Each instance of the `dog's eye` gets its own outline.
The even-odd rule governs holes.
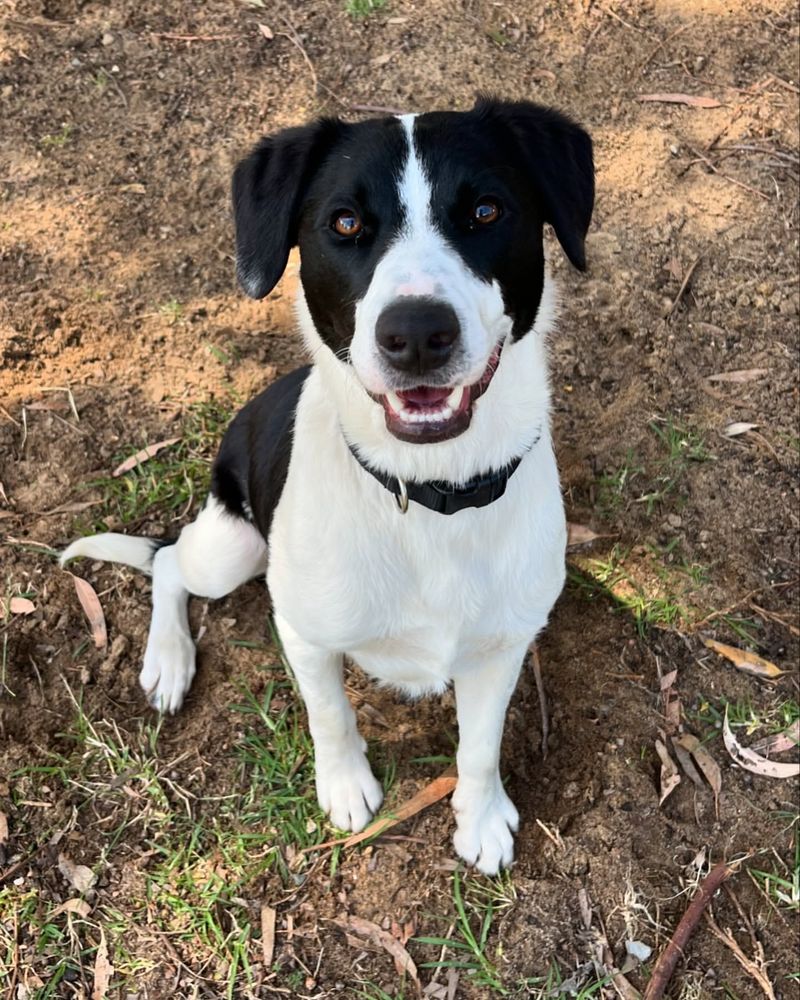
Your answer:
[[[499,203],[492,199],[488,198],[481,198],[476,204],[473,210],[473,221],[483,225],[491,224],[497,220],[501,214],[501,209]]]
[[[339,235],[345,237],[356,237],[362,230],[363,224],[358,214],[349,210],[344,210],[335,214],[331,224],[334,231]]]

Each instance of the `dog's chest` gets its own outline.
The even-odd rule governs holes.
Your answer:
[[[562,585],[564,572],[564,518],[555,466],[548,444],[534,462],[523,462],[502,499],[482,510],[467,510],[451,516],[435,514],[413,504],[406,515],[400,513],[391,495],[358,466],[348,452],[320,453],[299,442],[270,538],[269,587],[276,610],[307,640],[323,648],[347,653],[370,675],[418,694],[443,688],[455,673],[496,652],[526,644],[541,626]]]

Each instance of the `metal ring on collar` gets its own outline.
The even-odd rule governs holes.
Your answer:
[[[401,513],[405,514],[408,510],[409,502],[408,493],[406,483],[402,478],[398,477],[397,478],[399,493],[394,494],[399,509]]]

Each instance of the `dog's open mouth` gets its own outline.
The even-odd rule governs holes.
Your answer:
[[[460,435],[469,427],[474,403],[487,389],[497,368],[502,348],[502,343],[494,350],[480,379],[471,385],[446,386],[420,386],[407,390],[392,392],[374,397],[384,408],[387,429],[398,439],[414,443],[429,443],[446,440]]]

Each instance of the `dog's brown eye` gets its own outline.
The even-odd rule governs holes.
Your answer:
[[[501,211],[499,204],[493,200],[487,198],[479,200],[473,211],[473,218],[475,222],[484,225],[493,223],[500,217]]]
[[[350,211],[341,211],[335,215],[331,226],[338,235],[346,237],[352,237],[357,235],[361,232],[363,225],[361,220],[357,213]]]

